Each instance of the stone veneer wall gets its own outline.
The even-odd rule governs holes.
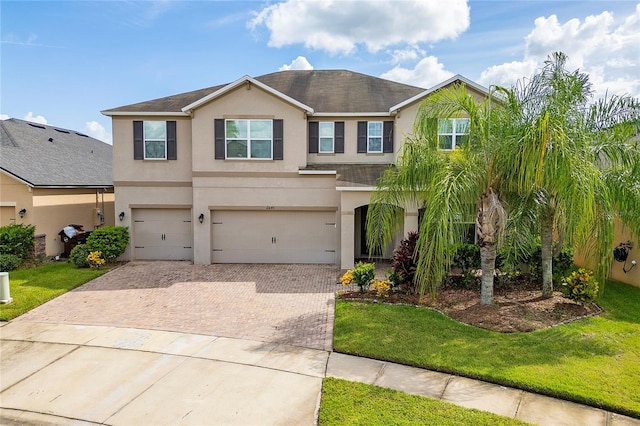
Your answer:
[[[34,245],[30,251],[30,258],[35,259],[43,259],[46,255],[46,234],[40,234],[34,236]]]

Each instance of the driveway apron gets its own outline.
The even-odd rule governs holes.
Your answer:
[[[321,265],[219,265],[199,266],[184,262],[130,262],[7,323],[0,324],[0,424],[95,424],[124,425],[167,424],[201,425],[210,424],[263,425],[316,424],[321,389],[331,348],[335,290],[339,288],[337,267]]]

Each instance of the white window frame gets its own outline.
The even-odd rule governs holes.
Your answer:
[[[469,118],[461,118],[454,118],[438,119],[438,146],[440,150],[446,151],[450,151],[455,150],[456,146],[460,144],[458,142],[461,137],[469,135]],[[451,136],[452,140],[452,144],[451,148],[442,148],[440,142],[440,136]],[[452,128],[451,132],[440,132],[440,121],[444,120],[451,121]],[[467,127],[466,125],[467,132],[463,133],[457,133],[457,121],[467,121]]]
[[[367,121],[367,153],[383,153],[384,137],[384,123],[381,121]],[[380,124],[380,136],[375,135],[373,137],[370,133],[372,124]],[[371,150],[371,141],[373,138],[380,139],[380,150]]]
[[[166,121],[156,120],[147,120],[143,122],[143,158],[146,160],[167,160],[167,128]],[[147,138],[146,131],[146,123],[163,123],[164,127],[164,139],[159,139]],[[164,157],[147,157],[147,142],[164,142]]]
[[[318,131],[318,153],[324,154],[335,153],[335,122],[319,122]],[[322,150],[322,139],[331,139],[331,150]],[[322,137],[322,130],[323,124],[325,128],[326,127],[331,126],[331,135],[329,138],[328,136]]]
[[[225,158],[229,160],[249,160],[258,161],[273,160],[274,141],[273,130],[273,119],[225,119]],[[229,140],[227,137],[227,123],[231,121],[236,122],[247,122],[247,134],[246,138],[233,138],[233,140],[245,140],[247,148],[247,157],[229,157],[227,151]],[[271,139],[259,138],[251,139],[251,122],[256,122],[258,121],[270,123]],[[252,141],[269,141],[270,145],[270,156],[268,157],[252,158]]]

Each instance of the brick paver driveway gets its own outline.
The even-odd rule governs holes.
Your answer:
[[[331,265],[193,265],[187,262],[144,262],[139,261],[126,264],[19,317],[16,321],[30,321],[154,329],[239,338],[286,344],[331,351],[332,342],[334,307],[334,294],[338,287],[339,268]]]

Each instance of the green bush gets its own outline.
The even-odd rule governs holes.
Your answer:
[[[78,268],[85,268],[89,267],[89,263],[87,258],[90,252],[90,251],[86,244],[79,244],[74,247],[69,254],[69,258],[72,263]]]
[[[578,302],[582,304],[586,304],[592,302],[598,294],[598,283],[593,276],[593,272],[584,268],[580,268],[564,279],[563,288],[565,296],[570,299]]]
[[[22,260],[18,256],[11,254],[0,254],[0,271],[4,271],[4,272],[13,270],[18,268]]]
[[[358,262],[352,271],[353,280],[358,286],[361,292],[368,288],[375,277],[375,264],[369,263]]]
[[[573,260],[574,250],[570,247],[564,247],[559,254],[553,256],[553,281],[556,283],[561,283],[573,266]],[[523,258],[523,263],[526,265],[529,272],[535,279],[542,279],[542,267],[541,246],[538,244],[531,253]]]
[[[453,260],[453,265],[459,267],[465,272],[466,272],[472,269],[481,269],[481,264],[480,247],[475,244],[463,244],[458,246],[454,255]]]
[[[31,249],[34,245],[34,238],[35,226],[22,224],[13,224],[0,227],[0,254],[11,254],[23,259],[28,258]]]
[[[94,230],[86,240],[86,244],[88,252],[97,251],[101,252],[104,258],[107,262],[111,262],[115,261],[117,257],[123,254],[129,242],[129,234],[128,227],[110,226],[107,226]]]

